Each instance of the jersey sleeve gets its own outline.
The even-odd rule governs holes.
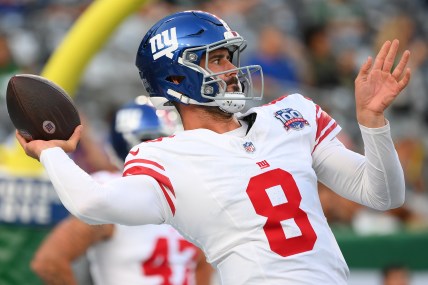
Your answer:
[[[341,128],[335,120],[326,112],[318,105],[313,102],[310,98],[305,97],[300,94],[296,93],[294,94],[286,95],[282,96],[275,100],[265,105],[266,106],[278,106],[282,108],[291,108],[299,110],[304,118],[309,120],[310,117],[311,125],[314,124],[315,128],[314,133],[315,131],[314,145],[313,143],[312,153],[321,145],[335,138],[337,134],[341,131]]]
[[[371,129],[361,126],[360,128],[364,144],[364,156],[348,149],[336,139],[322,145],[314,154],[314,168],[318,176],[318,180],[338,194],[348,199],[374,209],[379,210],[386,210],[398,207],[404,203],[405,191],[404,174],[390,134],[389,123],[385,126],[380,128]]]
[[[149,176],[120,177],[101,183],[97,182],[93,177],[85,172],[79,167],[74,162],[62,149],[56,147],[44,150],[41,154],[40,160],[53,184],[56,192],[64,205],[74,216],[90,224],[118,223],[127,225],[160,224],[165,222],[168,216],[157,182]]]
[[[147,155],[148,152],[146,147],[144,150],[142,145],[139,145],[131,149],[127,157],[124,165],[123,176],[131,176],[146,175],[151,177],[157,181],[162,192],[162,195],[165,199],[170,210],[172,215],[174,216],[176,207],[175,206],[175,191],[167,172],[165,168],[162,164],[162,162],[158,162],[157,159],[151,157]]]
[[[325,142],[330,141],[336,137],[336,135],[340,132],[341,128],[333,118],[323,110],[320,106],[315,104],[315,108],[316,114],[315,118],[316,126],[315,144],[312,152],[321,145]]]

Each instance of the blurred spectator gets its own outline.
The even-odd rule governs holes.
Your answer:
[[[346,88],[353,90],[354,86],[354,79],[358,73],[357,66],[358,66],[357,61],[357,55],[358,57],[357,51],[353,48],[347,48],[339,52],[338,51],[337,62],[337,68],[339,85]]]
[[[424,157],[426,157],[425,148],[422,141],[414,137],[403,137],[396,142],[396,147],[403,169],[405,175],[406,183],[406,187],[410,190],[420,193],[426,192],[426,182],[423,171],[424,169]]]
[[[421,35],[413,18],[408,14],[401,13],[390,18],[381,25],[374,39],[374,49],[378,48],[383,40],[392,38],[396,38],[400,40],[400,50],[397,52],[401,52],[405,49],[409,49],[412,53],[412,58],[408,66],[412,69],[412,79],[409,84],[408,88],[401,98],[398,98],[391,107],[391,112],[395,119],[399,124],[400,128],[408,135],[410,130],[415,134],[420,134],[419,126],[427,116],[428,106],[428,99],[426,95],[428,91],[428,81],[427,83],[428,74],[425,69],[428,63],[428,45],[425,37]]]
[[[0,87],[2,97],[5,97],[7,83],[10,77],[18,72],[19,68],[17,64],[12,55],[12,52],[9,45],[8,37],[4,33],[0,33]]]
[[[327,187],[321,183],[318,183],[318,189],[321,202],[326,218],[330,225],[338,227],[348,226],[351,225],[354,218],[357,212],[362,209],[361,205],[353,202],[338,195],[333,192]]]
[[[416,136],[403,136],[398,140],[396,142],[396,149],[400,159],[403,169],[406,181],[406,186],[407,190],[405,207],[415,215],[408,216],[406,220],[407,226],[412,229],[427,228],[428,226],[428,208],[425,206],[428,205],[428,200],[427,183],[425,174],[426,168],[426,159],[427,155],[423,141]]]
[[[337,60],[333,52],[328,35],[327,29],[325,25],[314,25],[306,28],[304,32],[304,42],[307,48],[308,55],[307,57],[309,62],[308,73],[306,79],[307,84],[320,88],[331,88],[337,86],[339,83],[339,74],[337,68]]]
[[[6,95],[7,85],[10,78],[12,75],[19,73],[20,68],[13,57],[11,49],[10,50],[9,40],[6,34],[0,31],[0,141],[2,141],[13,131],[13,127],[8,116],[6,105]]]
[[[284,93],[288,90],[296,91],[300,82],[296,61],[287,54],[288,44],[288,37],[278,27],[271,25],[262,27],[259,33],[258,48],[249,58],[249,61],[245,64],[254,65],[261,65],[263,69],[265,97],[265,101],[272,101]]]
[[[391,264],[384,267],[381,272],[382,276],[382,285],[410,285],[411,283],[411,278],[410,273],[408,268],[403,265],[397,264]]]
[[[326,22],[327,23],[330,37],[335,52],[339,52],[344,49],[361,46],[361,45],[366,34],[366,28],[365,13],[366,13],[360,2],[349,0],[335,0],[331,1],[323,1],[327,5]]]
[[[360,45],[362,40],[365,36],[366,32],[366,9],[359,1],[345,0],[334,0],[328,1],[320,0],[316,1],[310,0],[311,1],[306,0],[303,13],[304,15],[304,21],[310,26],[326,26],[332,41],[334,50],[336,52],[345,47],[354,47]]]

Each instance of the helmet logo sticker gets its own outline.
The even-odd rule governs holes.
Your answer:
[[[173,54],[172,52],[178,49],[178,42],[176,34],[176,27],[173,27],[172,29],[166,30],[159,34],[157,34],[150,39],[151,46],[151,50],[153,55],[153,59],[155,60],[163,56],[166,56],[172,60]]]

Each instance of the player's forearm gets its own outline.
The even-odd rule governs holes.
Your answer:
[[[90,189],[97,187],[97,182],[92,179],[89,174],[88,174],[81,169],[59,148],[51,148],[43,151],[40,157],[40,161],[44,166],[48,174],[61,201],[67,209],[75,216],[88,223],[101,223],[96,219],[92,219],[85,215],[85,211],[86,203],[96,199],[93,194],[98,193]]]
[[[32,269],[39,277],[45,285],[78,285],[76,280],[74,276],[71,264],[62,263],[57,260],[34,260],[31,265]]]
[[[72,217],[68,217],[60,222],[49,234],[37,250],[31,262],[31,267],[36,274],[43,280],[45,284],[77,284],[73,274],[72,264],[77,258],[85,253],[87,248],[93,243],[95,233],[90,226]]]
[[[205,262],[205,261],[201,264],[198,264],[195,273],[196,285],[210,285],[212,280],[212,275],[213,277],[214,270],[211,265]]]
[[[314,167],[317,172],[319,180],[324,184],[340,195],[351,200],[375,209],[381,210],[385,210],[401,206],[404,202],[404,197],[405,189],[403,172],[390,135],[389,125],[375,129],[367,129],[362,126],[362,132],[365,148],[365,156],[359,154],[351,151],[342,146],[336,145],[331,141],[330,146],[319,149],[314,162]]]
[[[400,161],[390,134],[390,127],[388,122],[384,127],[373,129],[369,129],[360,125],[362,136],[364,143],[364,149],[366,160],[366,167],[364,175],[368,178],[363,181],[367,181],[372,188],[371,193],[380,197],[384,197],[385,203],[379,207],[381,210],[395,208],[400,206],[404,203],[405,197],[405,183],[403,170]]]
[[[164,222],[164,207],[158,193],[155,189],[157,182],[153,179],[144,175],[126,177],[100,184],[80,168],[59,148],[51,148],[42,152],[40,161],[44,166],[50,178],[61,201],[64,205],[73,215],[89,224],[97,224],[116,223],[128,225],[151,224],[158,224]]]

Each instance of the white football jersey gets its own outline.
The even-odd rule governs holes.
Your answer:
[[[194,273],[197,263],[197,249],[194,245],[187,241],[173,228],[170,225],[165,224],[161,225],[155,225],[133,226],[115,225],[114,234],[110,239],[97,243],[89,249],[87,255],[90,262],[90,270],[95,284],[110,285],[126,284],[139,285],[195,285],[195,279]],[[102,171],[92,175],[97,181],[104,182],[110,179],[120,177],[120,173],[116,174],[110,172]]]
[[[322,210],[317,189],[317,176],[312,166],[314,151],[320,145],[334,138],[341,129],[336,122],[317,105],[300,95],[294,94],[279,99],[269,104],[251,109],[240,117],[242,128],[222,135],[206,129],[185,131],[172,136],[143,143],[133,148],[127,158],[123,175],[149,175],[158,181],[165,203],[166,223],[173,225],[179,232],[203,250],[209,262],[216,267],[222,284],[236,285],[241,284],[347,284],[348,268]],[[255,118],[254,124],[249,119],[249,131],[245,118]]]

